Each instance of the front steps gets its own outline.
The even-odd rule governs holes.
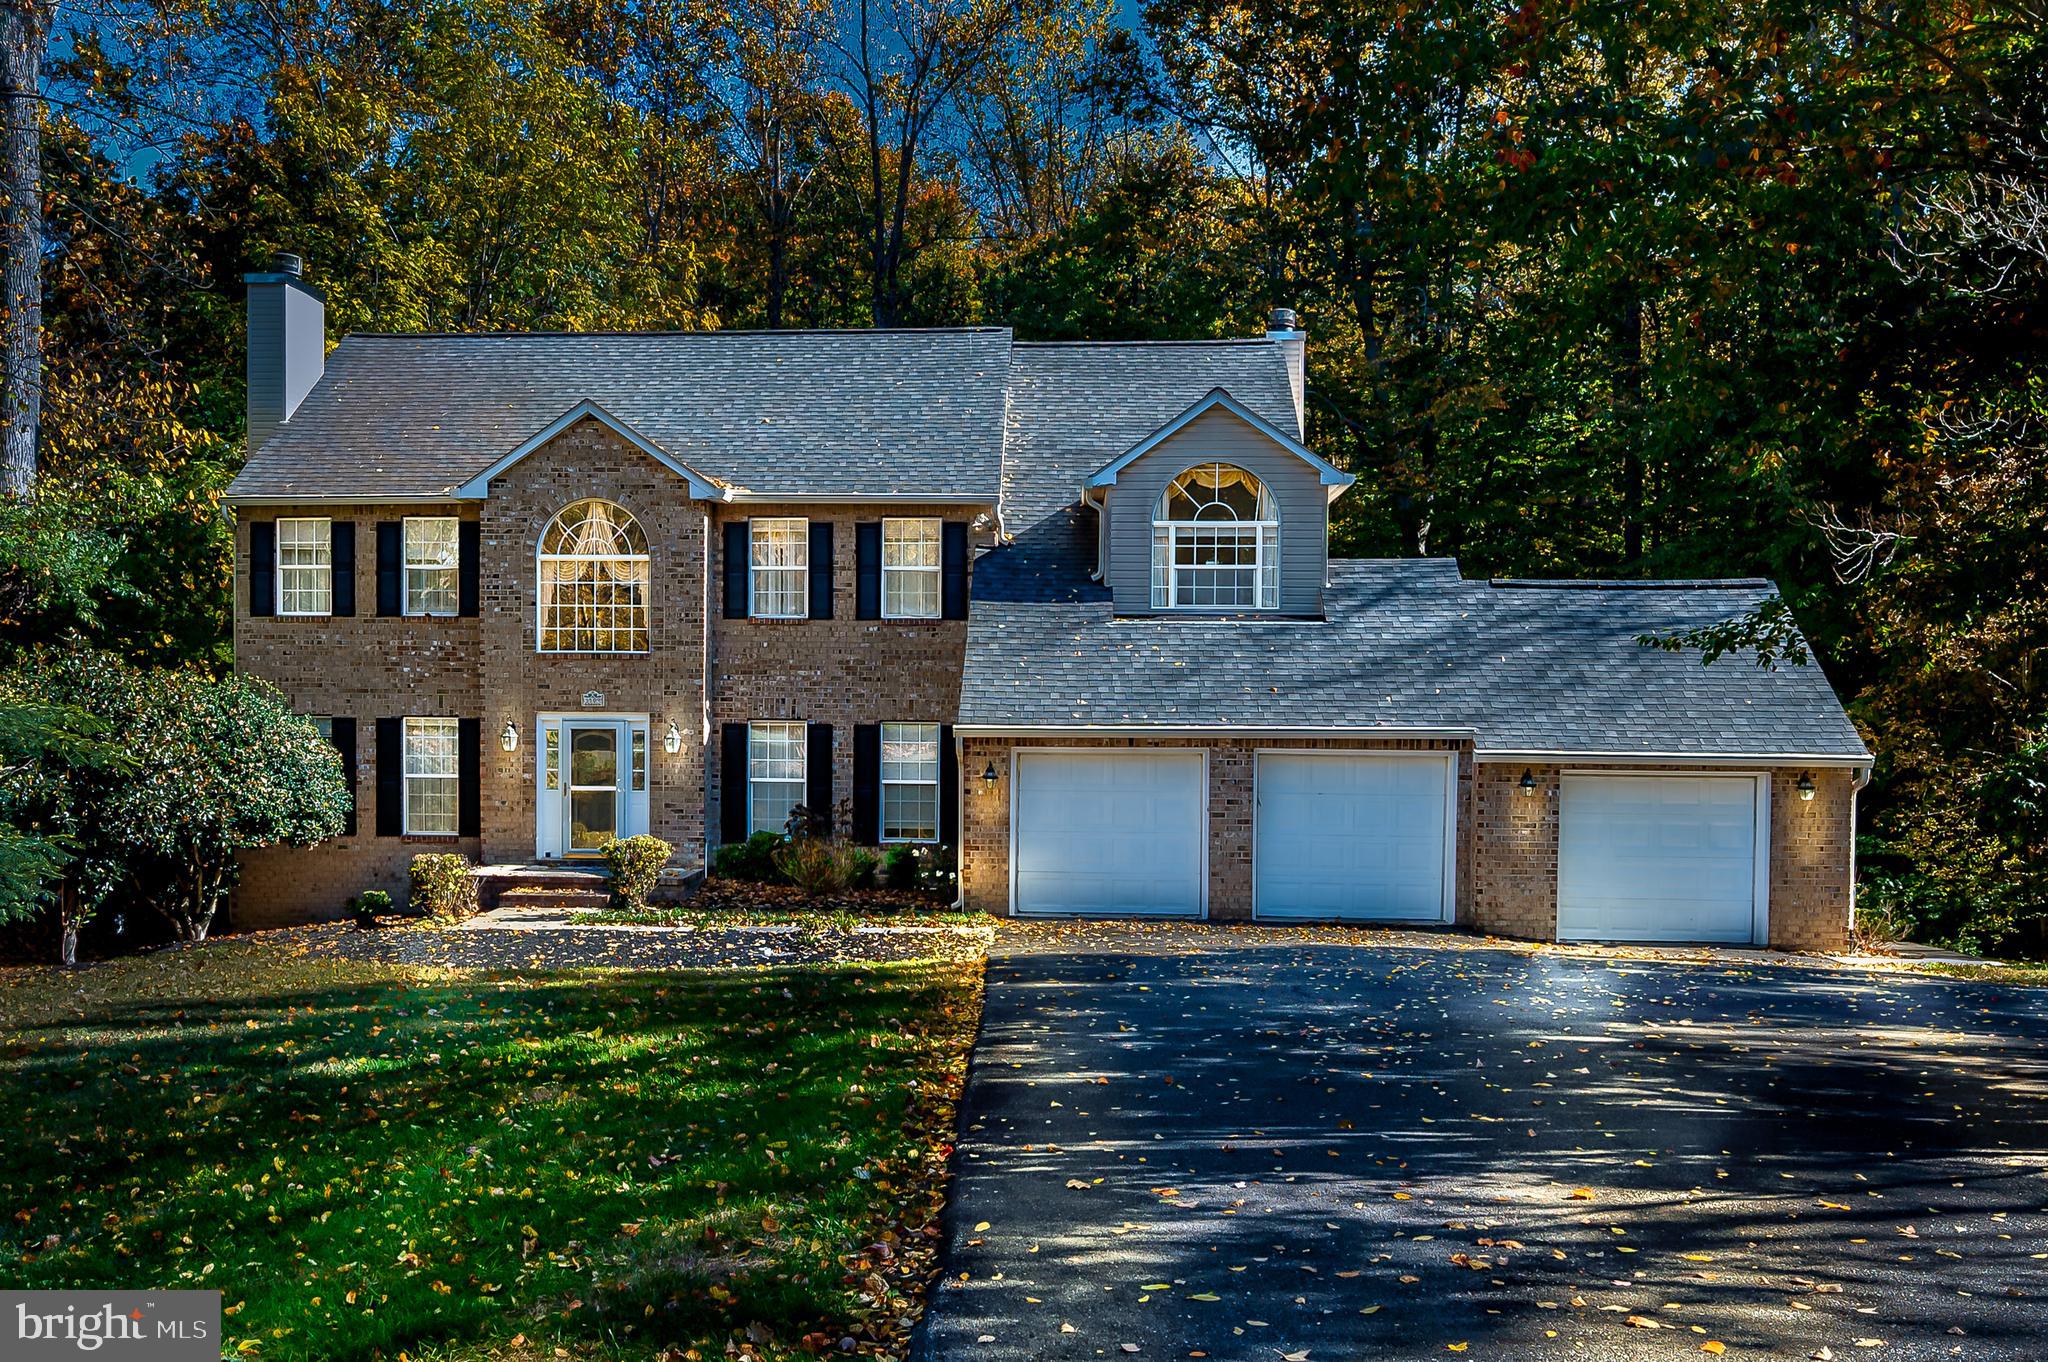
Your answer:
[[[477,866],[471,873],[477,882],[479,911],[516,911],[523,915],[549,914],[555,916],[604,910],[609,901],[609,877],[602,869],[587,865],[538,863]],[[703,882],[702,870],[664,870],[652,900],[667,903],[679,902],[691,896]]]

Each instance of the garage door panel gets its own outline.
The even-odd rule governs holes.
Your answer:
[[[1756,932],[1757,830],[1757,781],[1745,776],[1666,776],[1567,775],[1561,783],[1558,888],[1558,936],[1563,939],[1750,942]]]
[[[1254,840],[1255,905],[1260,918],[1444,921],[1449,762],[1436,755],[1260,753],[1258,763]]]
[[[1182,751],[1109,751],[1101,752],[1019,752],[1016,763],[1013,843],[1015,912],[1025,914],[1099,913],[1196,916],[1203,904],[1205,767],[1201,753]]]

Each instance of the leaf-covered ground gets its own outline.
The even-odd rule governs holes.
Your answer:
[[[137,1286],[216,1288],[225,1292],[229,1352],[276,1359],[724,1356],[733,1339],[765,1357],[803,1348],[897,1350],[932,1246],[954,1104],[980,1001],[977,961],[938,961],[709,973],[453,974],[295,951],[262,937],[101,965],[74,975],[23,969],[0,978],[0,1082],[7,1132],[0,1154],[0,1255],[10,1287]]]

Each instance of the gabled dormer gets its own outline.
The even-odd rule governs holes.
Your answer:
[[[1088,478],[1084,496],[1099,511],[1098,567],[1119,615],[1178,614],[1320,616],[1328,570],[1328,506],[1355,479],[1305,447],[1297,435],[1268,420],[1219,387]]]

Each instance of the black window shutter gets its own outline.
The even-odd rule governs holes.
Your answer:
[[[728,844],[746,841],[748,834],[748,726],[745,722],[726,722],[721,728],[720,790],[721,800],[719,815],[720,841]]]
[[[724,525],[723,546],[723,614],[726,619],[742,619],[749,615],[750,521],[740,520]]]
[[[338,617],[353,617],[356,611],[356,527],[353,521],[331,521],[330,526],[331,585],[331,615]]]
[[[968,617],[969,581],[968,525],[964,522],[945,522],[942,528],[942,617],[949,620],[964,620]]]
[[[276,554],[276,533],[274,521],[253,521],[249,527],[250,563],[249,588],[249,614],[253,617],[275,616]]]
[[[464,837],[479,837],[481,832],[481,720],[476,718],[460,718],[458,722],[459,743],[458,814],[458,834]]]
[[[957,756],[955,751],[952,725],[940,725],[940,765],[939,772],[940,840],[943,845],[958,846],[960,828],[960,775]]]
[[[860,619],[878,619],[881,615],[881,584],[882,526],[880,522],[863,522],[856,525],[857,574],[856,589],[856,617]]]
[[[880,763],[881,759],[880,724],[855,724],[852,802],[852,836],[855,841],[872,844],[880,841]]]
[[[377,615],[385,617],[401,615],[403,606],[403,538],[401,521],[377,522],[376,530],[377,548],[376,578],[377,582]]]
[[[466,520],[459,523],[458,612],[463,617],[477,617],[480,613],[480,522]]]
[[[376,720],[375,780],[376,784],[376,836],[399,836],[402,832],[402,718],[383,717]]]
[[[833,616],[834,540],[832,522],[816,520],[810,527],[809,568],[809,618],[829,621]]]
[[[330,721],[330,740],[341,758],[349,803],[342,836],[349,837],[357,836],[357,743],[356,720],[351,717],[332,717]]]
[[[833,769],[833,726],[825,723],[809,723],[806,734],[806,754],[807,766],[806,805],[810,814],[811,830],[819,835],[829,835],[833,829],[834,812]]]

